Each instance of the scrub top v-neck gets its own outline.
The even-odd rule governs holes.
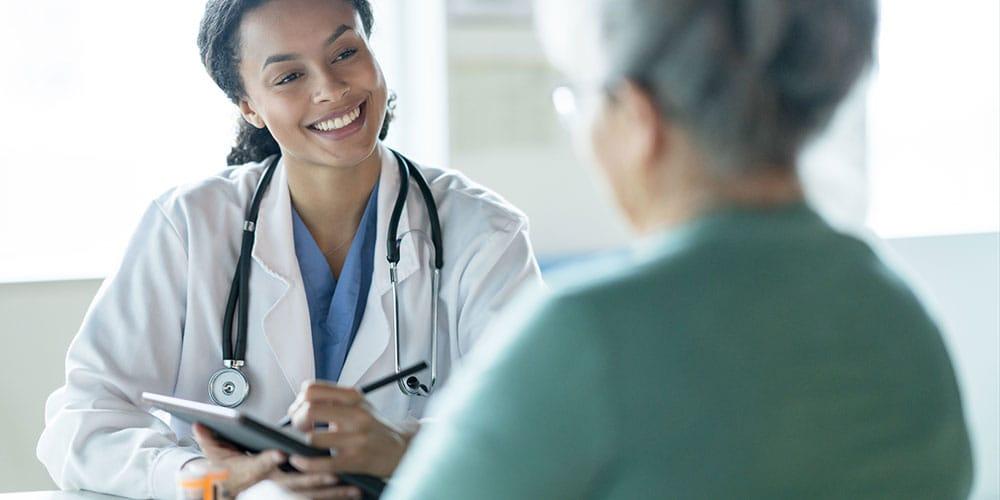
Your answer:
[[[293,206],[292,211],[295,250],[304,284],[310,317],[315,365],[315,375],[317,379],[336,382],[339,378],[349,350],[363,316],[372,279],[374,254],[377,228],[377,206],[378,185],[376,184],[369,199],[338,279],[334,277],[326,259],[315,240]]]

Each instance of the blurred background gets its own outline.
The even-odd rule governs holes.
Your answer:
[[[42,426],[44,398],[62,382],[65,350],[102,279],[115,265],[146,204],[170,187],[221,171],[234,137],[237,111],[204,73],[194,42],[204,0],[0,0],[0,385],[0,492],[53,488],[33,451]],[[804,153],[800,166],[812,200],[833,224],[873,241],[913,281],[942,322],[959,374],[978,463],[974,498],[999,498],[1000,280],[1000,3],[995,0],[882,0],[878,66],[853,92],[827,132]],[[544,266],[623,246],[627,233],[589,167],[572,153],[569,137],[557,119],[548,96],[561,77],[548,68],[535,36],[530,0],[372,0],[376,10],[375,48],[390,85],[398,96],[397,119],[387,142],[418,162],[453,167],[500,193],[530,215],[532,242]]]

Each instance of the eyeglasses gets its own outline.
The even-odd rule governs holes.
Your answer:
[[[579,124],[586,115],[596,108],[601,86],[582,86],[566,83],[554,87],[551,93],[552,102],[556,112],[562,122],[569,127]]]
[[[561,85],[554,87],[551,93],[552,102],[557,114],[561,117],[572,115],[578,112],[579,108],[576,94],[570,85]]]

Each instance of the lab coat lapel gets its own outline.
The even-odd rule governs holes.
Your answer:
[[[250,280],[251,299],[250,308],[263,313],[262,327],[264,335],[292,391],[296,394],[303,381],[314,379],[315,373],[310,320],[301,275],[294,247],[290,197],[288,189],[286,168],[282,159],[261,204],[252,256],[257,265],[251,273]],[[247,343],[253,345],[252,339]]]
[[[392,317],[391,288],[387,258],[387,235],[389,219],[399,190],[400,180],[397,161],[391,151],[379,144],[382,154],[382,166],[377,204],[378,208],[377,231],[373,275],[364,317],[350,349],[339,380],[340,385],[355,385],[373,364],[385,351],[390,342],[393,326]],[[400,260],[396,269],[400,284],[419,269],[418,255],[412,238],[404,237],[400,247]],[[409,196],[401,214],[397,235],[401,237],[410,231],[412,226],[410,219],[410,201],[417,198],[414,192],[417,188],[411,183]],[[406,308],[406,297],[400,296],[401,310]]]

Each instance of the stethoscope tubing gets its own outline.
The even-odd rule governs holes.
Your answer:
[[[400,153],[390,149],[396,159],[399,170],[400,184],[387,227],[386,251],[393,297],[393,311],[395,374],[401,375],[400,316],[397,267],[400,257],[400,247],[401,241],[398,237],[398,227],[408,195],[410,179],[415,182],[423,200],[429,221],[434,257],[431,290],[431,379],[428,385],[423,384],[414,376],[398,379],[399,388],[406,395],[429,396],[437,380],[438,320],[438,301],[440,290],[440,274],[444,264],[443,246],[440,221],[436,203],[427,181],[416,167]],[[271,181],[280,159],[280,154],[273,157],[257,185],[245,218],[241,238],[240,253],[227,301],[223,322],[222,337],[223,363],[227,369],[240,370],[245,364],[248,331],[249,277],[257,222],[261,201]],[[236,339],[233,343],[233,324],[234,315],[236,320]],[[245,394],[234,406],[242,403]]]
[[[256,188],[245,218],[241,235],[241,248],[233,281],[231,286],[224,318],[222,333],[223,339],[223,360],[227,367],[232,368],[242,366],[245,362],[248,316],[250,263],[260,205],[265,191],[269,185],[281,156],[277,154],[267,167]],[[238,305],[237,332],[235,347],[232,340],[232,323],[233,315]]]
[[[444,260],[440,221],[436,204],[427,182],[417,169],[402,155],[393,150],[400,172],[401,182],[408,184],[411,177],[417,185],[425,206],[431,228],[431,238],[434,249],[434,257],[431,294],[431,379],[429,384],[420,384],[416,377],[401,378],[397,383],[403,394],[428,397],[436,383],[438,371],[438,301],[440,289],[440,273]],[[401,373],[401,349],[400,334],[401,330],[397,266],[399,259],[400,241],[397,237],[399,220],[405,198],[397,198],[388,230],[387,245],[387,259],[389,264],[390,280],[393,298],[394,356],[395,373]]]

